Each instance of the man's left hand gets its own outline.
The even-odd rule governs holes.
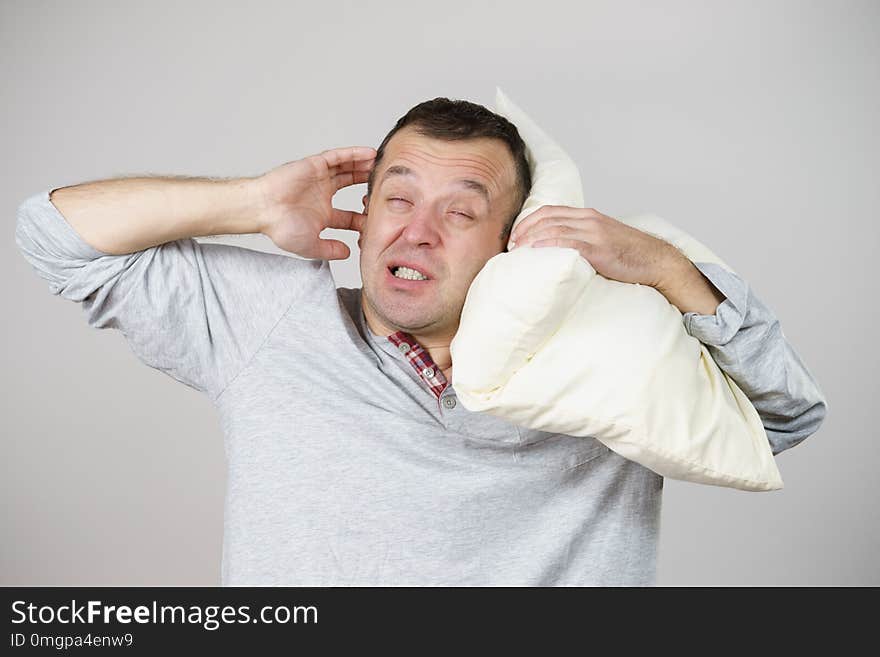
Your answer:
[[[714,314],[718,306],[726,298],[681,251],[668,242],[592,209],[545,205],[522,220],[513,231],[511,237],[517,248],[524,246],[537,247],[552,246],[574,248],[590,263],[597,273],[608,279],[654,287],[683,313],[691,311],[707,315]]]
[[[537,247],[552,246],[574,248],[588,261],[599,274],[607,278],[627,283],[636,283],[661,288],[681,269],[686,258],[671,244],[592,209],[545,205],[522,220],[511,234],[517,248],[525,246]]]

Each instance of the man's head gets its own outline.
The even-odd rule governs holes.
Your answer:
[[[513,123],[481,106],[467,101],[438,98],[417,105],[401,118],[379,146],[364,200],[366,219],[359,241],[365,315],[383,330],[401,330],[420,335],[451,336],[456,331],[468,287],[488,259],[505,250],[511,227],[531,189],[531,177],[522,139]],[[429,277],[424,281],[403,280],[392,275],[399,264],[406,264]]]

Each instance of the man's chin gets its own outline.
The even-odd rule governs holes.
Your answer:
[[[426,319],[421,317],[401,316],[396,316],[392,314],[388,316],[388,324],[396,330],[403,331],[408,333],[423,332],[436,326],[436,318]]]
[[[388,299],[380,292],[377,298],[367,293],[367,300],[372,307],[374,312],[387,328],[408,333],[427,333],[437,331],[444,324],[442,316],[438,316],[438,305],[436,300],[422,299],[403,300],[399,299]]]
[[[419,312],[419,309],[411,307],[403,308],[393,304],[380,309],[388,325],[398,330],[410,333],[419,332],[429,332],[437,329],[442,323],[442,318],[438,317],[436,313],[436,308],[432,308],[430,312]]]

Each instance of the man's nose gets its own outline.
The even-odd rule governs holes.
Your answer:
[[[407,242],[417,246],[424,244],[432,246],[436,245],[439,241],[438,223],[441,219],[434,210],[422,208],[411,213],[409,221],[405,227],[402,235]]]

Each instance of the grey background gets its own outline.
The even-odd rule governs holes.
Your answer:
[[[876,409],[877,250],[880,142],[880,3],[874,1],[778,2],[340,2],[163,2],[3,2],[0,6],[0,68],[4,77],[0,198],[6,216],[0,280],[4,301],[2,419],[2,541],[0,585],[218,585],[225,467],[220,426],[208,399],[137,361],[119,333],[87,328],[79,306],[51,295],[14,246],[15,208],[25,197],[42,189],[123,174],[249,176],[335,146],[377,145],[399,116],[419,101],[443,95],[492,105],[496,83],[567,149],[581,169],[587,205],[615,217],[651,210],[693,234],[737,270],[779,317],[785,332],[829,398],[830,414],[818,432],[777,459],[786,488],[761,494],[666,480],[658,583],[664,585],[880,585]],[[356,234],[330,230],[351,245],[353,258],[332,265],[338,286],[359,286]],[[278,252],[268,237],[220,237],[227,242]],[[361,185],[336,194],[336,206],[360,209]]]

